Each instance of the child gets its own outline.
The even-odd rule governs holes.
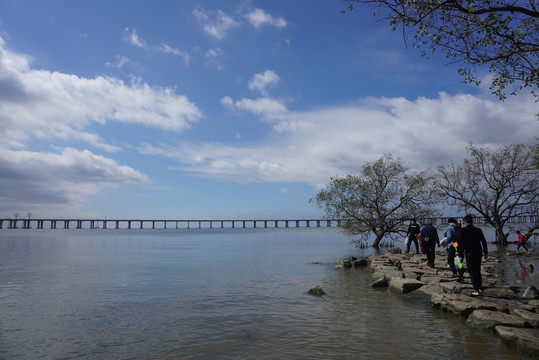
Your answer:
[[[520,230],[517,230],[516,233],[518,235],[518,239],[517,252],[518,252],[521,246],[528,252],[529,251],[525,244],[526,240],[524,236],[521,234]]]

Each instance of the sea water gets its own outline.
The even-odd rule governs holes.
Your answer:
[[[369,269],[335,269],[334,260],[349,256],[365,257],[373,254],[373,249],[359,249],[335,228],[290,228],[286,229],[142,229],[0,230],[0,359],[337,359],[456,359],[521,359],[516,352],[505,347],[494,334],[469,328],[464,320],[432,308],[427,298],[411,295],[396,295],[386,289],[372,289]],[[307,291],[318,283],[327,294],[320,297],[308,295]]]

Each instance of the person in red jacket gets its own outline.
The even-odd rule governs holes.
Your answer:
[[[529,251],[525,244],[526,242],[526,237],[521,234],[520,230],[517,230],[516,232],[518,236],[518,240],[517,251],[518,252],[521,246],[522,247],[526,250],[527,253]]]

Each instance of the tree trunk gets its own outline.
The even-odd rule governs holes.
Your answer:
[[[373,248],[379,248],[379,244],[383,237],[383,235],[377,235],[377,236],[372,245]]]
[[[502,246],[507,242],[507,238],[503,231],[503,226],[500,224],[495,224],[496,238],[496,244],[500,246]]]

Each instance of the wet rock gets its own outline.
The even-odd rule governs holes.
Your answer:
[[[485,310],[474,310],[469,316],[466,322],[470,326],[476,328],[488,330],[492,329],[496,326],[500,325],[514,327],[526,327],[526,321],[522,318],[516,315],[507,314],[502,312],[497,311]]]
[[[321,296],[326,294],[323,290],[319,285],[316,285],[309,289],[307,293],[311,295],[317,296]]]
[[[450,312],[462,317],[467,318],[473,311],[482,309],[496,311],[496,306],[482,301],[476,298],[472,298],[462,294],[452,294],[434,293],[431,298],[431,301],[434,307],[446,311]]]
[[[351,259],[339,259],[335,261],[335,268],[351,268],[352,266],[352,262],[349,260]]]
[[[389,285],[389,281],[383,274],[379,274],[378,277],[373,277],[373,282],[371,283],[371,287],[376,288],[382,287],[386,287]]]
[[[530,329],[516,328],[504,326],[496,326],[495,330],[505,344],[509,347],[517,349],[521,353],[533,357],[539,356],[539,329]]]
[[[539,314],[521,309],[515,309],[513,313],[514,314],[520,317],[525,320],[526,323],[530,326],[535,328],[539,328]]]
[[[367,267],[368,265],[369,264],[367,259],[363,258],[364,259],[358,259],[353,262],[354,267]]]
[[[423,282],[413,279],[404,278],[400,277],[392,277],[388,287],[393,290],[402,293],[408,293],[413,291],[425,285]]]
[[[524,292],[523,296],[524,298],[533,299],[539,299],[539,290],[534,286],[529,286]]]

